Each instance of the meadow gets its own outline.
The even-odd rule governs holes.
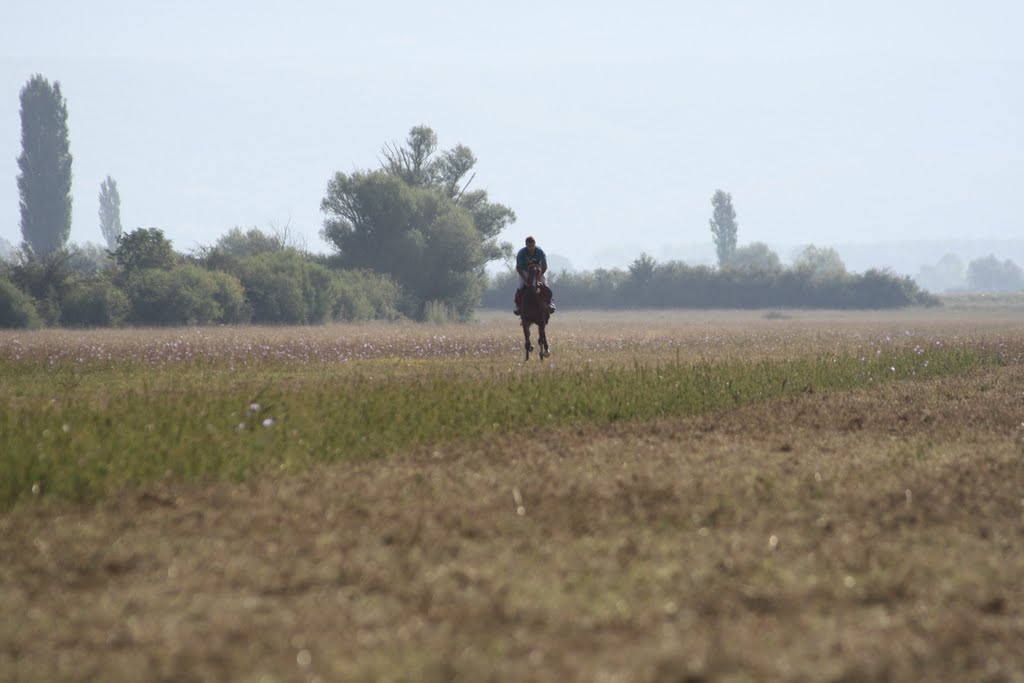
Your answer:
[[[510,315],[485,314],[471,326],[372,324],[303,328],[220,328],[0,332],[0,602],[0,680],[953,680],[1024,680],[1024,553],[1024,409],[1024,336],[1012,311],[986,306],[876,313],[702,311],[557,314],[550,332],[552,358],[523,363],[521,334]]]

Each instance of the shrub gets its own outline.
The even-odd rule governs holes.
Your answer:
[[[237,277],[228,273],[217,271],[207,271],[208,275],[214,284],[213,298],[220,308],[222,312],[219,322],[230,324],[242,324],[250,322],[253,313],[252,308],[246,298],[244,288]]]
[[[35,328],[41,326],[40,317],[31,298],[20,290],[12,282],[0,276],[0,328]]]
[[[22,249],[15,253],[15,262],[9,267],[10,279],[18,288],[32,299],[37,312],[45,324],[55,325],[60,323],[63,301],[75,283],[76,277],[69,264],[71,255],[69,251],[60,249],[44,257],[36,257],[29,251]]]
[[[224,311],[216,299],[222,292],[215,274],[193,265],[185,265],[169,270],[150,268],[144,268],[129,274],[127,282],[128,295],[131,302],[131,321],[136,324],[159,325],[205,324],[222,321]]]
[[[426,322],[438,325],[450,323],[457,319],[457,315],[450,305],[442,301],[426,301],[424,307],[424,322]]]
[[[66,297],[62,308],[61,319],[62,324],[72,326],[117,326],[124,322],[130,310],[130,303],[127,295],[106,279],[95,279],[81,282],[73,287]]]
[[[334,273],[338,293],[333,314],[335,320],[369,320],[373,319],[394,320],[403,317],[401,310],[407,306],[401,287],[390,277],[365,270],[341,270]]]
[[[237,275],[244,289],[247,301],[251,308],[253,322],[267,324],[285,323],[290,324],[301,324],[309,321],[308,307],[304,285],[305,275],[304,262],[298,253],[279,252],[258,254],[240,259],[237,264]]]

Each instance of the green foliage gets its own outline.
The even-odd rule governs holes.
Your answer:
[[[245,324],[251,321],[253,313],[251,304],[247,301],[244,289],[239,279],[234,275],[219,271],[207,271],[207,275],[214,285],[212,297],[222,312],[217,322],[228,324]]]
[[[781,271],[783,267],[779,256],[763,242],[756,242],[735,249],[728,263],[727,267],[740,270],[775,272]]]
[[[279,252],[265,252],[242,258],[237,261],[236,272],[243,287],[252,312],[252,322],[264,324],[315,324],[329,321],[335,309],[339,295],[338,285],[330,270],[323,265],[306,260],[296,250],[289,249]]]
[[[718,257],[719,267],[726,267],[730,262],[736,249],[738,234],[738,225],[736,219],[736,213],[733,207],[731,195],[718,188],[712,197],[713,215],[709,222]]]
[[[224,275],[205,270],[194,265],[183,265],[171,269],[145,268],[133,270],[127,277],[126,289],[131,305],[130,322],[140,325],[185,325],[235,321],[225,319],[225,310],[219,301],[225,298],[225,289],[232,290],[222,282]],[[244,311],[244,305],[229,301],[235,307]]]
[[[35,328],[41,326],[42,322],[31,298],[20,290],[14,283],[0,275],[0,328]]]
[[[204,266],[212,269],[233,272],[237,271],[239,261],[243,258],[260,254],[281,252],[289,248],[284,239],[279,235],[273,235],[266,233],[255,227],[245,230],[236,226],[220,237],[213,246],[201,248],[198,259]]]
[[[642,253],[639,257],[630,264],[629,269],[630,280],[633,285],[639,289],[643,289],[649,285],[654,275],[657,264],[655,259],[646,253]]]
[[[0,236],[0,262],[10,261],[14,258],[15,248],[12,243]]]
[[[118,239],[118,245],[113,254],[115,260],[125,273],[130,274],[135,271],[145,269],[171,269],[177,261],[177,256],[174,251],[171,243],[165,236],[163,230],[156,228],[138,228],[122,235]]]
[[[20,196],[21,232],[25,243],[35,257],[43,259],[64,248],[70,235],[72,206],[72,157],[69,148],[66,101],[62,95],[59,81],[52,84],[37,73],[29,80],[20,93],[21,114],[22,152],[18,158],[19,173],[17,181]]]
[[[77,275],[89,277],[94,276],[111,269],[115,263],[109,251],[100,245],[90,242],[79,245],[74,243],[70,244],[67,250],[69,256],[68,263],[69,268]]]
[[[456,321],[456,317],[452,308],[445,301],[427,301],[424,308],[424,321],[432,324],[439,325],[448,324]]]
[[[354,321],[367,320],[396,320],[403,317],[401,310],[408,308],[400,286],[390,277],[367,270],[342,270],[334,272],[338,294],[333,313],[334,320]]]
[[[793,264],[794,269],[808,272],[814,278],[840,278],[846,274],[846,267],[837,251],[830,247],[819,248],[810,243],[798,253]]]
[[[830,277],[818,275],[807,269],[784,269],[780,270],[727,268],[715,270],[704,266],[691,267],[680,262],[654,263],[652,259],[633,266],[629,271],[600,269],[592,272],[562,273],[554,290],[562,309],[587,308],[805,308],[868,309],[940,304],[938,298],[919,289],[911,278],[898,276],[888,271],[871,270],[861,275],[837,274]],[[482,305],[492,308],[506,308],[514,285],[505,277],[498,276],[481,298]],[[634,271],[643,273],[643,287]]]
[[[382,151],[383,170],[336,174],[331,180],[321,207],[327,218],[321,235],[336,247],[345,268],[370,268],[396,279],[408,296],[408,314],[422,319],[427,301],[444,301],[460,319],[469,318],[483,288],[482,269],[487,262],[511,255],[511,245],[497,242],[497,235],[516,218],[510,208],[489,201],[486,190],[466,191],[470,180],[462,182],[477,161],[469,149],[461,145],[435,156],[437,141],[432,129],[423,126],[412,128],[405,147],[387,146]]]
[[[119,239],[123,232],[120,211],[121,201],[116,181],[108,175],[101,184],[99,195],[99,217],[101,232],[107,244],[108,250],[113,251],[117,249]]]
[[[75,274],[70,265],[72,253],[64,249],[59,249],[43,257],[35,256],[31,250],[21,249],[15,255],[16,261],[10,268],[10,278],[18,288],[27,294],[34,300],[36,309],[47,325],[59,325],[63,302],[76,283]]]
[[[96,278],[77,283],[69,292],[64,301],[61,314],[61,323],[67,326],[120,326],[126,319],[130,309],[129,297],[106,278]]]

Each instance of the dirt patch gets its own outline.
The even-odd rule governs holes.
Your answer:
[[[242,485],[153,485],[92,508],[40,504],[0,516],[0,680],[237,680],[695,681],[708,680],[1024,680],[1024,456],[1024,370],[1010,366],[964,378],[895,383],[865,391],[808,395],[691,419],[571,428],[438,446],[384,461],[354,463]]]

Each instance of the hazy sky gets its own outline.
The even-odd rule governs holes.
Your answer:
[[[60,83],[68,104],[74,179],[73,242],[101,242],[97,194],[107,173],[119,182],[124,228],[161,227],[182,252],[212,242],[233,226],[287,226],[317,252],[330,249],[319,239],[321,199],[332,173],[377,167],[381,145],[403,140],[412,125],[430,125],[444,149],[462,142],[479,157],[474,187],[483,187],[520,217],[504,237],[518,244],[531,232],[545,249],[586,268],[631,259],[644,250],[657,256],[676,246],[710,242],[711,197],[717,187],[731,192],[740,222],[739,241],[825,245],[903,239],[1024,237],[1024,4],[1016,0],[705,1],[663,2],[464,2],[192,1],[161,3],[115,0],[35,0],[6,6],[0,30],[0,237],[20,243],[16,158],[20,152],[19,91],[35,72]]]

